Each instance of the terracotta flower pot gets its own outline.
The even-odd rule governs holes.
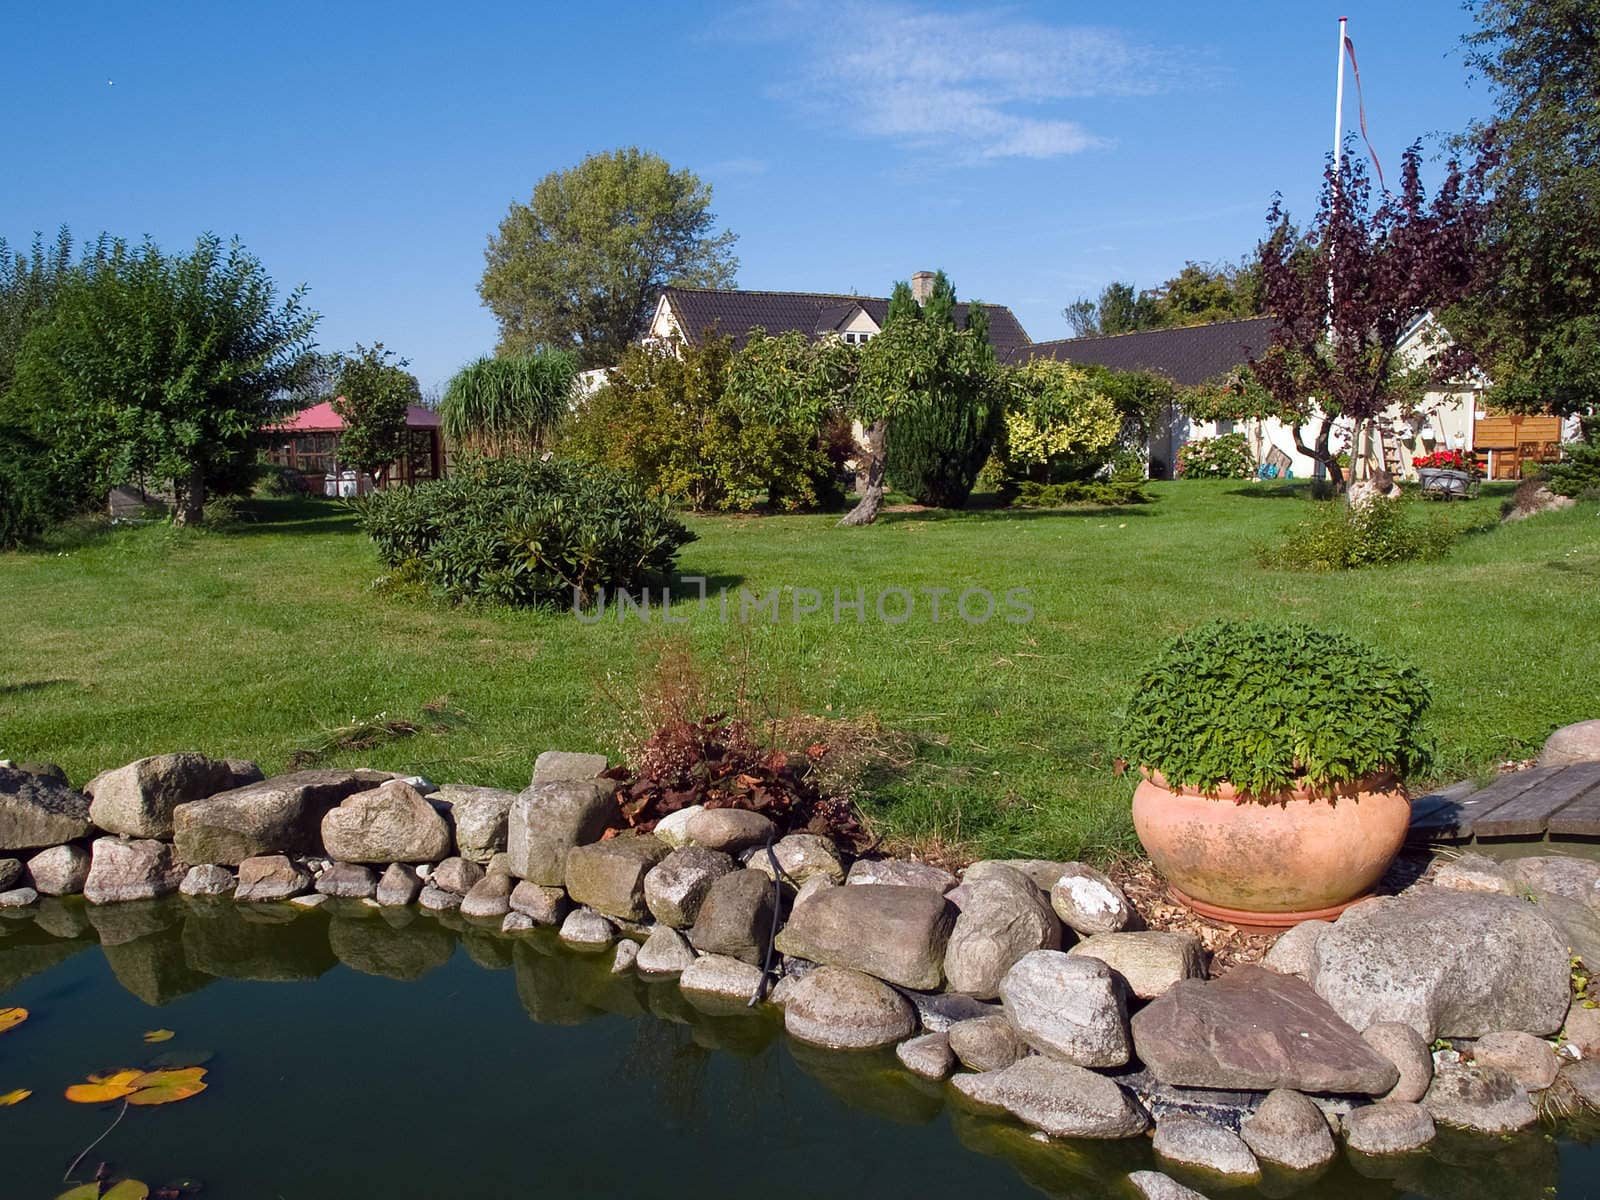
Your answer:
[[[1139,784],[1132,803],[1133,822],[1144,849],[1181,901],[1203,915],[1235,924],[1267,928],[1285,927],[1308,919],[1333,917],[1370,891],[1398,853],[1408,830],[1411,806],[1403,789],[1390,777],[1370,779],[1332,792],[1287,791],[1275,802],[1239,801],[1233,788],[1224,785],[1211,795],[1188,789],[1172,790],[1160,775],[1151,773]]]

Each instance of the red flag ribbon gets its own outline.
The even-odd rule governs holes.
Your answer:
[[[1352,40],[1348,36],[1344,38],[1344,46],[1350,61],[1357,91],[1359,124],[1362,137],[1374,165],[1379,182],[1384,192],[1388,191],[1380,162],[1368,134],[1359,70]]]

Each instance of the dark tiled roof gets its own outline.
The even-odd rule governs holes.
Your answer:
[[[1197,385],[1213,380],[1264,352],[1270,341],[1273,319],[1267,317],[1188,327],[1142,331],[1125,334],[1034,343],[1009,360],[1015,362],[1042,357],[1122,371],[1145,370],[1164,375],[1180,385]]]
[[[887,316],[888,300],[884,298],[812,293],[697,289],[670,287],[664,292],[686,339],[695,343],[707,329],[732,335],[736,345],[742,345],[750,330],[760,326],[772,335],[796,330],[813,339],[843,326],[858,305],[881,328]],[[1017,358],[1033,343],[1010,309],[1001,305],[983,304],[989,323],[990,341],[1002,362]],[[956,323],[964,328],[969,306],[963,302],[956,307]]]

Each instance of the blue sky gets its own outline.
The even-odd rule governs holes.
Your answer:
[[[1469,22],[1456,0],[1222,3],[952,3],[784,0],[751,4],[391,3],[92,3],[14,6],[6,20],[12,49],[0,86],[7,131],[0,231],[14,243],[67,222],[79,236],[106,230],[180,247],[204,229],[242,238],[282,284],[309,283],[326,349],[379,340],[408,357],[426,387],[494,344],[495,324],[476,296],[484,243],[512,200],[525,200],[537,179],[596,150],[637,143],[711,181],[719,220],[738,234],[741,287],[879,293],[917,268],[946,268],[963,296],[1011,305],[1035,340],[1064,336],[1063,305],[1117,277],[1151,286],[1191,260],[1236,259],[1254,246],[1275,189],[1301,214],[1311,209],[1331,134],[1336,17],[1350,16],[1374,143],[1387,168],[1413,138],[1459,129],[1487,107],[1483,87],[1469,87],[1457,41]]]

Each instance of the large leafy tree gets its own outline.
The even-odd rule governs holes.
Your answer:
[[[136,247],[113,241],[94,271],[71,276],[56,293],[46,317],[28,332],[18,355],[10,402],[13,410],[72,476],[98,491],[142,475],[172,482],[175,522],[199,523],[209,491],[239,489],[249,482],[262,429],[292,410],[318,317],[305,307],[303,287],[282,298],[260,263],[241,246],[205,234],[188,255],[166,255],[148,241]]]
[[[1495,105],[1493,117],[1460,140],[1479,149],[1490,194],[1488,241],[1493,249],[1482,284],[1446,319],[1451,331],[1471,345],[1491,378],[1493,402],[1513,410],[1570,413],[1592,409],[1600,400],[1600,0],[1474,0],[1469,5],[1479,28],[1466,38],[1469,66],[1489,82]]]
[[[664,286],[726,287],[732,284],[738,264],[731,250],[736,235],[715,229],[710,186],[686,169],[675,170],[659,156],[631,147],[589,156],[575,167],[549,174],[537,183],[528,204],[514,203],[489,242],[479,293],[499,321],[501,352],[525,353],[542,348],[574,350],[585,367],[613,365],[646,327],[653,303]]]
[[[1264,311],[1259,271],[1253,261],[1240,264],[1212,264],[1191,261],[1176,275],[1154,288],[1138,290],[1130,282],[1114,281],[1102,290],[1097,301],[1084,296],[1062,310],[1074,337],[1113,335],[1150,329],[1195,325],[1260,316]]]
[[[331,406],[345,424],[339,440],[338,457],[343,464],[372,477],[381,487],[388,467],[403,455],[406,449],[408,409],[421,401],[418,380],[405,369],[409,363],[378,343],[368,347],[358,344],[352,353],[341,357]]]

